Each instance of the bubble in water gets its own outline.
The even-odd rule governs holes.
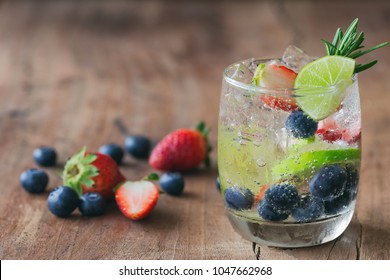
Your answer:
[[[256,164],[260,167],[265,167],[267,163],[265,160],[266,159],[260,158],[256,160]]]

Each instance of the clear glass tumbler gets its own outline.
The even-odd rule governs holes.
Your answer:
[[[359,178],[361,149],[360,141],[361,113],[357,75],[354,75],[345,88],[345,92],[337,109],[327,117],[317,122],[314,136],[306,138],[297,138],[289,132],[288,121],[291,114],[300,110],[296,108],[277,108],[273,105],[281,100],[307,98],[298,94],[304,90],[312,90],[321,94],[333,94],[334,87],[315,89],[266,88],[252,85],[250,81],[258,64],[268,60],[247,59],[228,66],[224,71],[220,102],[218,137],[218,165],[222,196],[229,219],[235,230],[249,241],[270,246],[291,248],[317,245],[333,240],[344,232],[351,220],[355,206]]]

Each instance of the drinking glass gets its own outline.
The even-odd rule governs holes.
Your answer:
[[[336,85],[325,88],[302,89],[280,88],[268,88],[252,85],[251,80],[258,64],[269,61],[251,58],[233,64],[224,69],[221,93],[218,132],[218,168],[221,187],[221,193],[229,220],[235,230],[246,239],[255,243],[271,246],[291,248],[317,245],[333,240],[343,233],[350,222],[354,212],[359,180],[361,147],[360,134],[361,114],[357,74],[355,74],[344,88],[342,99],[336,110],[324,119],[318,121],[315,135],[308,138],[296,138],[290,134],[286,125],[289,116],[300,109],[291,107],[275,106],[277,102],[310,98],[299,93],[312,90],[314,94],[334,94]]]

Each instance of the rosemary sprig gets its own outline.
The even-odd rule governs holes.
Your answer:
[[[384,42],[368,49],[363,51],[364,50],[360,50],[365,47],[362,44],[364,40],[364,32],[357,33],[358,18],[356,18],[347,29],[344,34],[339,27],[336,32],[332,42],[327,41],[322,39],[325,45],[326,51],[328,55],[336,55],[343,56],[355,59],[380,48],[388,45],[388,42]],[[377,63],[377,59],[366,64],[356,64],[355,66],[354,73],[358,73],[371,67]]]

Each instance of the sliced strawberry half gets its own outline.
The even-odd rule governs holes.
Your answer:
[[[316,132],[317,135],[323,140],[332,143],[338,140],[342,140],[342,134],[338,126],[336,121],[332,118],[326,118],[318,123],[318,128]]]
[[[342,139],[342,135],[339,131],[330,129],[331,130],[328,130],[324,128],[321,128],[317,130],[316,133],[322,140],[332,143],[334,142]]]
[[[259,65],[254,77],[253,82],[257,85],[267,88],[292,89],[294,86],[294,82],[297,75],[294,71],[282,65],[279,65],[275,62]],[[261,95],[261,100],[269,107],[273,109],[279,109],[285,111],[293,111],[297,110],[298,106],[294,98],[287,96],[292,94],[286,91],[285,96],[265,95],[266,94]]]
[[[357,142],[361,137],[361,131],[360,126],[355,128],[341,128],[333,118],[329,117],[329,118],[323,120],[318,123],[318,128],[316,134],[323,140],[332,143],[336,141],[341,140],[346,142],[350,144]]]
[[[360,140],[361,138],[361,129],[359,128],[355,128],[357,129],[351,129],[347,130],[347,129],[342,130],[342,140],[350,144],[354,143]]]
[[[120,185],[116,191],[115,196],[116,201],[119,208],[124,215],[129,218],[133,220],[139,220],[144,218],[148,216],[155,206],[158,200],[159,194],[159,190],[157,186],[152,182],[143,180],[144,181],[137,181],[133,182],[127,181]]]

